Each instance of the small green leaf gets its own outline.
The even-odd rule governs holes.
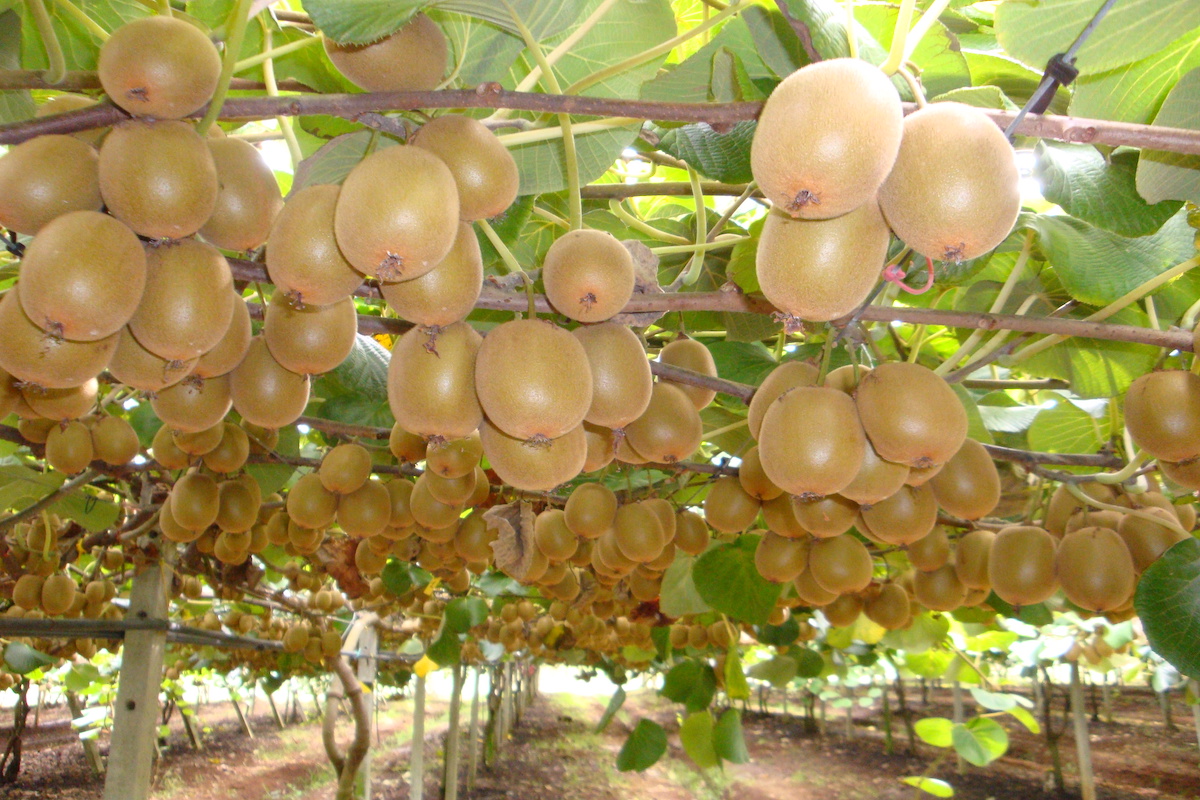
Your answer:
[[[659,607],[663,614],[676,618],[691,614],[698,614],[711,610],[697,592],[692,576],[692,569],[696,558],[678,551],[676,557],[663,576],[660,588]]]
[[[779,647],[784,647],[792,644],[798,639],[800,631],[798,622],[795,617],[789,616],[783,624],[758,626],[756,630],[756,638],[761,644]]]
[[[952,731],[952,740],[955,751],[965,760],[973,765],[981,767],[985,766],[1004,754],[1008,747],[1008,737],[1006,731],[995,721],[987,718],[977,717],[964,724],[954,724]]]
[[[909,776],[901,778],[902,782],[933,796],[941,798],[949,798],[954,796],[954,791],[952,786],[947,782],[937,779],[920,776]]]
[[[618,770],[623,772],[634,771],[644,771],[654,764],[665,754],[667,747],[667,737],[663,728],[656,722],[643,718],[638,723],[626,740],[617,757],[616,765]]]
[[[729,708],[719,718],[713,731],[713,743],[717,754],[721,759],[737,764],[749,763],[750,757],[745,743],[740,710]]]
[[[748,699],[750,695],[749,686],[743,671],[739,652],[735,644],[727,652],[724,669],[725,685],[725,691],[730,700]]]
[[[785,687],[795,678],[798,670],[798,665],[796,660],[787,656],[776,656],[770,659],[753,664],[747,671],[748,677],[767,682],[777,688]]]
[[[1016,706],[1008,710],[1008,713],[1020,722],[1028,730],[1035,735],[1039,735],[1042,731],[1040,725],[1027,708]]]
[[[678,663],[666,673],[660,694],[672,701],[684,704],[687,709],[692,711],[708,708],[716,691],[716,677],[713,668],[706,662],[690,659]]]
[[[21,675],[27,675],[37,670],[53,665],[56,660],[48,655],[32,648],[20,642],[11,642],[4,648],[4,662],[7,667],[14,672]]]
[[[370,153],[399,144],[394,138],[369,130],[363,130],[334,137],[307,158],[300,162],[295,172],[292,188],[292,194],[308,186],[322,184],[341,184],[352,169]]]
[[[825,661],[818,652],[809,648],[800,648],[789,651],[789,655],[797,661],[797,677],[807,679],[819,677],[825,669]]]
[[[487,620],[489,612],[488,604],[482,599],[477,597],[460,597],[452,600],[446,605],[444,616],[446,630],[455,633],[465,633],[471,628]]]
[[[952,720],[940,717],[921,718],[914,725],[914,730],[921,739],[930,745],[941,748],[951,747],[952,743],[952,731],[954,724]]]
[[[623,705],[627,697],[627,694],[622,686],[618,686],[610,700],[601,718],[594,729],[594,733],[598,734],[603,732]]]
[[[444,630],[435,641],[431,643],[425,654],[430,659],[437,663],[438,667],[456,664],[461,660],[462,643],[458,634]]]
[[[679,733],[681,742],[686,753],[699,768],[706,769],[717,766],[720,760],[715,748],[713,739],[714,723],[711,713],[706,709],[691,713],[681,723]]]
[[[693,577],[698,593],[711,607],[737,619],[760,625],[765,624],[782,589],[782,585],[769,582],[761,576],[755,565],[755,552],[760,536],[756,534],[743,534],[733,542],[716,545],[699,557],[693,568]]]
[[[1147,569],[1139,581],[1135,595],[1135,606],[1149,642],[1154,651],[1183,674],[1192,677],[1200,677],[1200,540],[1189,538],[1174,545]]]

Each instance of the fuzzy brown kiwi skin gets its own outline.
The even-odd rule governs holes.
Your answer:
[[[852,400],[842,392],[822,387],[799,387],[788,392],[772,404],[764,417],[760,431],[759,455],[766,477],[790,494],[823,496],[836,493],[851,483],[861,466],[866,440]]]
[[[167,16],[153,16],[132,21],[116,29],[100,49],[97,67],[100,83],[114,103],[133,114],[165,119],[179,119],[196,110],[212,97],[217,86],[221,68],[220,56],[210,40],[195,25]]]
[[[479,428],[483,415],[475,390],[476,356],[483,339],[469,324],[458,322],[437,331],[416,327],[403,335],[394,346],[388,372],[388,395],[390,408],[398,424],[406,431],[427,438],[436,436],[445,439],[465,438]]]
[[[650,403],[653,386],[653,376],[642,343],[629,327],[612,323],[576,327],[571,333],[583,346],[592,376],[593,393],[591,403],[584,419],[586,423],[607,428],[620,429],[641,416]]]
[[[547,297],[556,310],[572,319],[589,323],[602,322],[614,316],[628,303],[635,285],[635,271],[631,253],[611,234],[596,230],[576,230],[565,234],[552,244],[543,261],[543,276]]]
[[[277,429],[291,424],[302,415],[310,395],[311,380],[308,375],[294,373],[280,365],[271,354],[263,338],[261,334],[252,339],[245,357],[239,365],[228,375],[231,399],[234,407],[247,422],[267,428]]]
[[[460,199],[460,218],[467,222],[495,217],[507,209],[516,198],[519,188],[520,177],[516,163],[511,154],[491,130],[476,119],[459,115],[448,114],[432,120],[421,127],[412,137],[411,144],[429,150],[446,162],[454,176]]]
[[[334,233],[334,217],[340,186],[320,184],[303,188],[290,196],[276,217],[267,241],[266,266],[273,283],[295,303],[325,305],[355,293],[365,278],[344,257],[337,245]]]
[[[776,367],[763,381],[751,398],[748,408],[748,423],[751,436],[757,440],[761,427],[762,419],[771,404],[790,388],[815,384],[819,373],[816,367],[801,361],[790,361]]]
[[[298,374],[319,375],[331,371],[343,362],[354,348],[357,335],[357,313],[353,302],[348,296],[327,306],[308,305],[300,308],[289,302],[284,294],[277,292],[271,298],[264,316],[263,337],[274,358],[286,369]]]
[[[1200,377],[1185,370],[1170,370],[1145,374],[1134,380],[1125,396],[1125,422],[1134,442],[1157,458],[1172,462],[1188,462],[1200,455]]]
[[[445,72],[448,52],[448,43],[440,28],[424,14],[417,14],[404,26],[390,36],[378,42],[365,45],[338,44],[326,36],[324,42],[326,52],[336,68],[354,84],[367,91],[425,91],[433,89],[440,83]]]
[[[254,249],[265,243],[275,217],[284,204],[278,184],[270,168],[254,146],[241,139],[226,138],[207,142],[217,170],[219,185],[217,200],[213,213],[199,231],[200,235],[218,247],[229,250],[245,251]]]
[[[94,342],[76,342],[52,336],[31,321],[22,308],[16,292],[8,292],[0,300],[0,328],[3,332],[3,339],[0,343],[0,367],[15,380],[35,384],[48,389],[67,389],[81,384],[97,375],[107,366],[117,345],[119,333]]]
[[[379,286],[385,302],[402,318],[419,325],[442,327],[464,319],[473,309],[481,291],[484,269],[478,239],[471,225],[460,223],[452,249],[435,269],[418,278],[399,282],[384,282]]]
[[[38,233],[43,226],[65,213],[85,210],[98,211],[103,207],[99,186],[97,151],[88,144],[72,136],[56,135],[42,135],[13,147],[0,161],[0,224],[9,230],[31,235]]]
[[[913,467],[922,468],[943,464],[958,451],[966,437],[967,419],[965,408],[946,382],[924,366],[903,362],[879,364],[862,379],[855,394],[855,402],[864,429],[876,451],[882,458]]]

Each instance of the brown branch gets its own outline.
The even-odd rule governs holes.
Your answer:
[[[303,424],[315,429],[328,433],[341,436],[380,439],[387,439],[390,435],[390,429],[377,427],[356,425],[307,416],[302,416],[297,419],[295,424]]]
[[[622,199],[646,196],[686,196],[691,197],[693,193],[691,184],[687,182],[660,182],[662,183],[604,184],[595,184],[581,187],[581,196],[586,199]],[[701,182],[702,193],[706,195],[740,196],[747,188],[747,184],[734,184],[718,182]],[[762,191],[755,190],[751,196],[759,198],[763,197]]]
[[[756,387],[705,375],[655,360],[650,362],[651,372],[661,378],[673,382],[682,383],[719,392],[736,398],[748,403],[756,390]]]
[[[984,449],[996,460],[1015,462],[1025,464],[1042,464],[1076,466],[1092,466],[1118,469],[1126,465],[1123,460],[1112,454],[1105,453],[1095,454],[1057,454],[1022,450],[995,445],[984,445]]]
[[[323,113],[353,120],[364,113],[439,108],[487,108],[681,122],[702,122],[717,125],[756,119],[762,105],[756,102],[716,103],[676,103],[506,91],[493,82],[468,90],[343,94],[312,94],[301,96],[231,98],[224,103],[221,118],[249,120]],[[1024,136],[1078,143],[1133,147],[1200,155],[1200,131],[1053,115],[1026,115],[1016,133]],[[115,106],[104,104],[72,112],[0,126],[0,144],[15,144],[45,133],[65,133],[111,125],[128,118],[126,114]],[[1015,112],[982,109],[1001,128],[1007,127]],[[1,88],[25,88],[41,81],[40,75],[28,85],[16,84]],[[915,104],[904,104],[907,114],[916,109]],[[191,116],[201,117],[206,109],[201,109]]]
[[[789,24],[799,40],[808,58],[811,63],[820,62],[822,58],[815,48],[811,32],[807,23],[794,17],[791,13],[786,0],[776,0],[776,5],[784,18]]]
[[[44,81],[44,70],[0,70],[0,90],[32,89],[76,92],[102,89],[97,72],[80,70],[67,72],[63,81],[52,85]],[[262,82],[243,78],[233,78],[229,88],[239,90],[265,90],[266,86]],[[295,80],[279,81],[279,89],[284,91],[313,92],[311,88]]]
[[[964,387],[969,389],[992,390],[1014,389],[1028,391],[1051,390],[1063,390],[1070,389],[1069,382],[1058,379],[1005,380],[1001,379],[968,379],[961,382]]]

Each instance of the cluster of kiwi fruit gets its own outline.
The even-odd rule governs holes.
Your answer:
[[[766,298],[784,314],[801,320],[828,321],[848,314],[863,301],[878,280],[887,257],[891,231],[919,256],[956,263],[980,256],[1000,244],[1010,233],[1020,208],[1019,177],[1012,148],[998,127],[979,109],[952,102],[929,104],[905,118],[895,85],[877,68],[856,58],[837,58],[810,64],[785,77],[768,98],[758,121],[751,149],[751,166],[756,182],[772,206],[761,233],[756,258],[757,281]]]

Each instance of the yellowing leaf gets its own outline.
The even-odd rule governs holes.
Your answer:
[[[439,667],[438,663],[431,659],[427,656],[423,656],[420,660],[413,665],[413,671],[418,677],[423,678]]]

